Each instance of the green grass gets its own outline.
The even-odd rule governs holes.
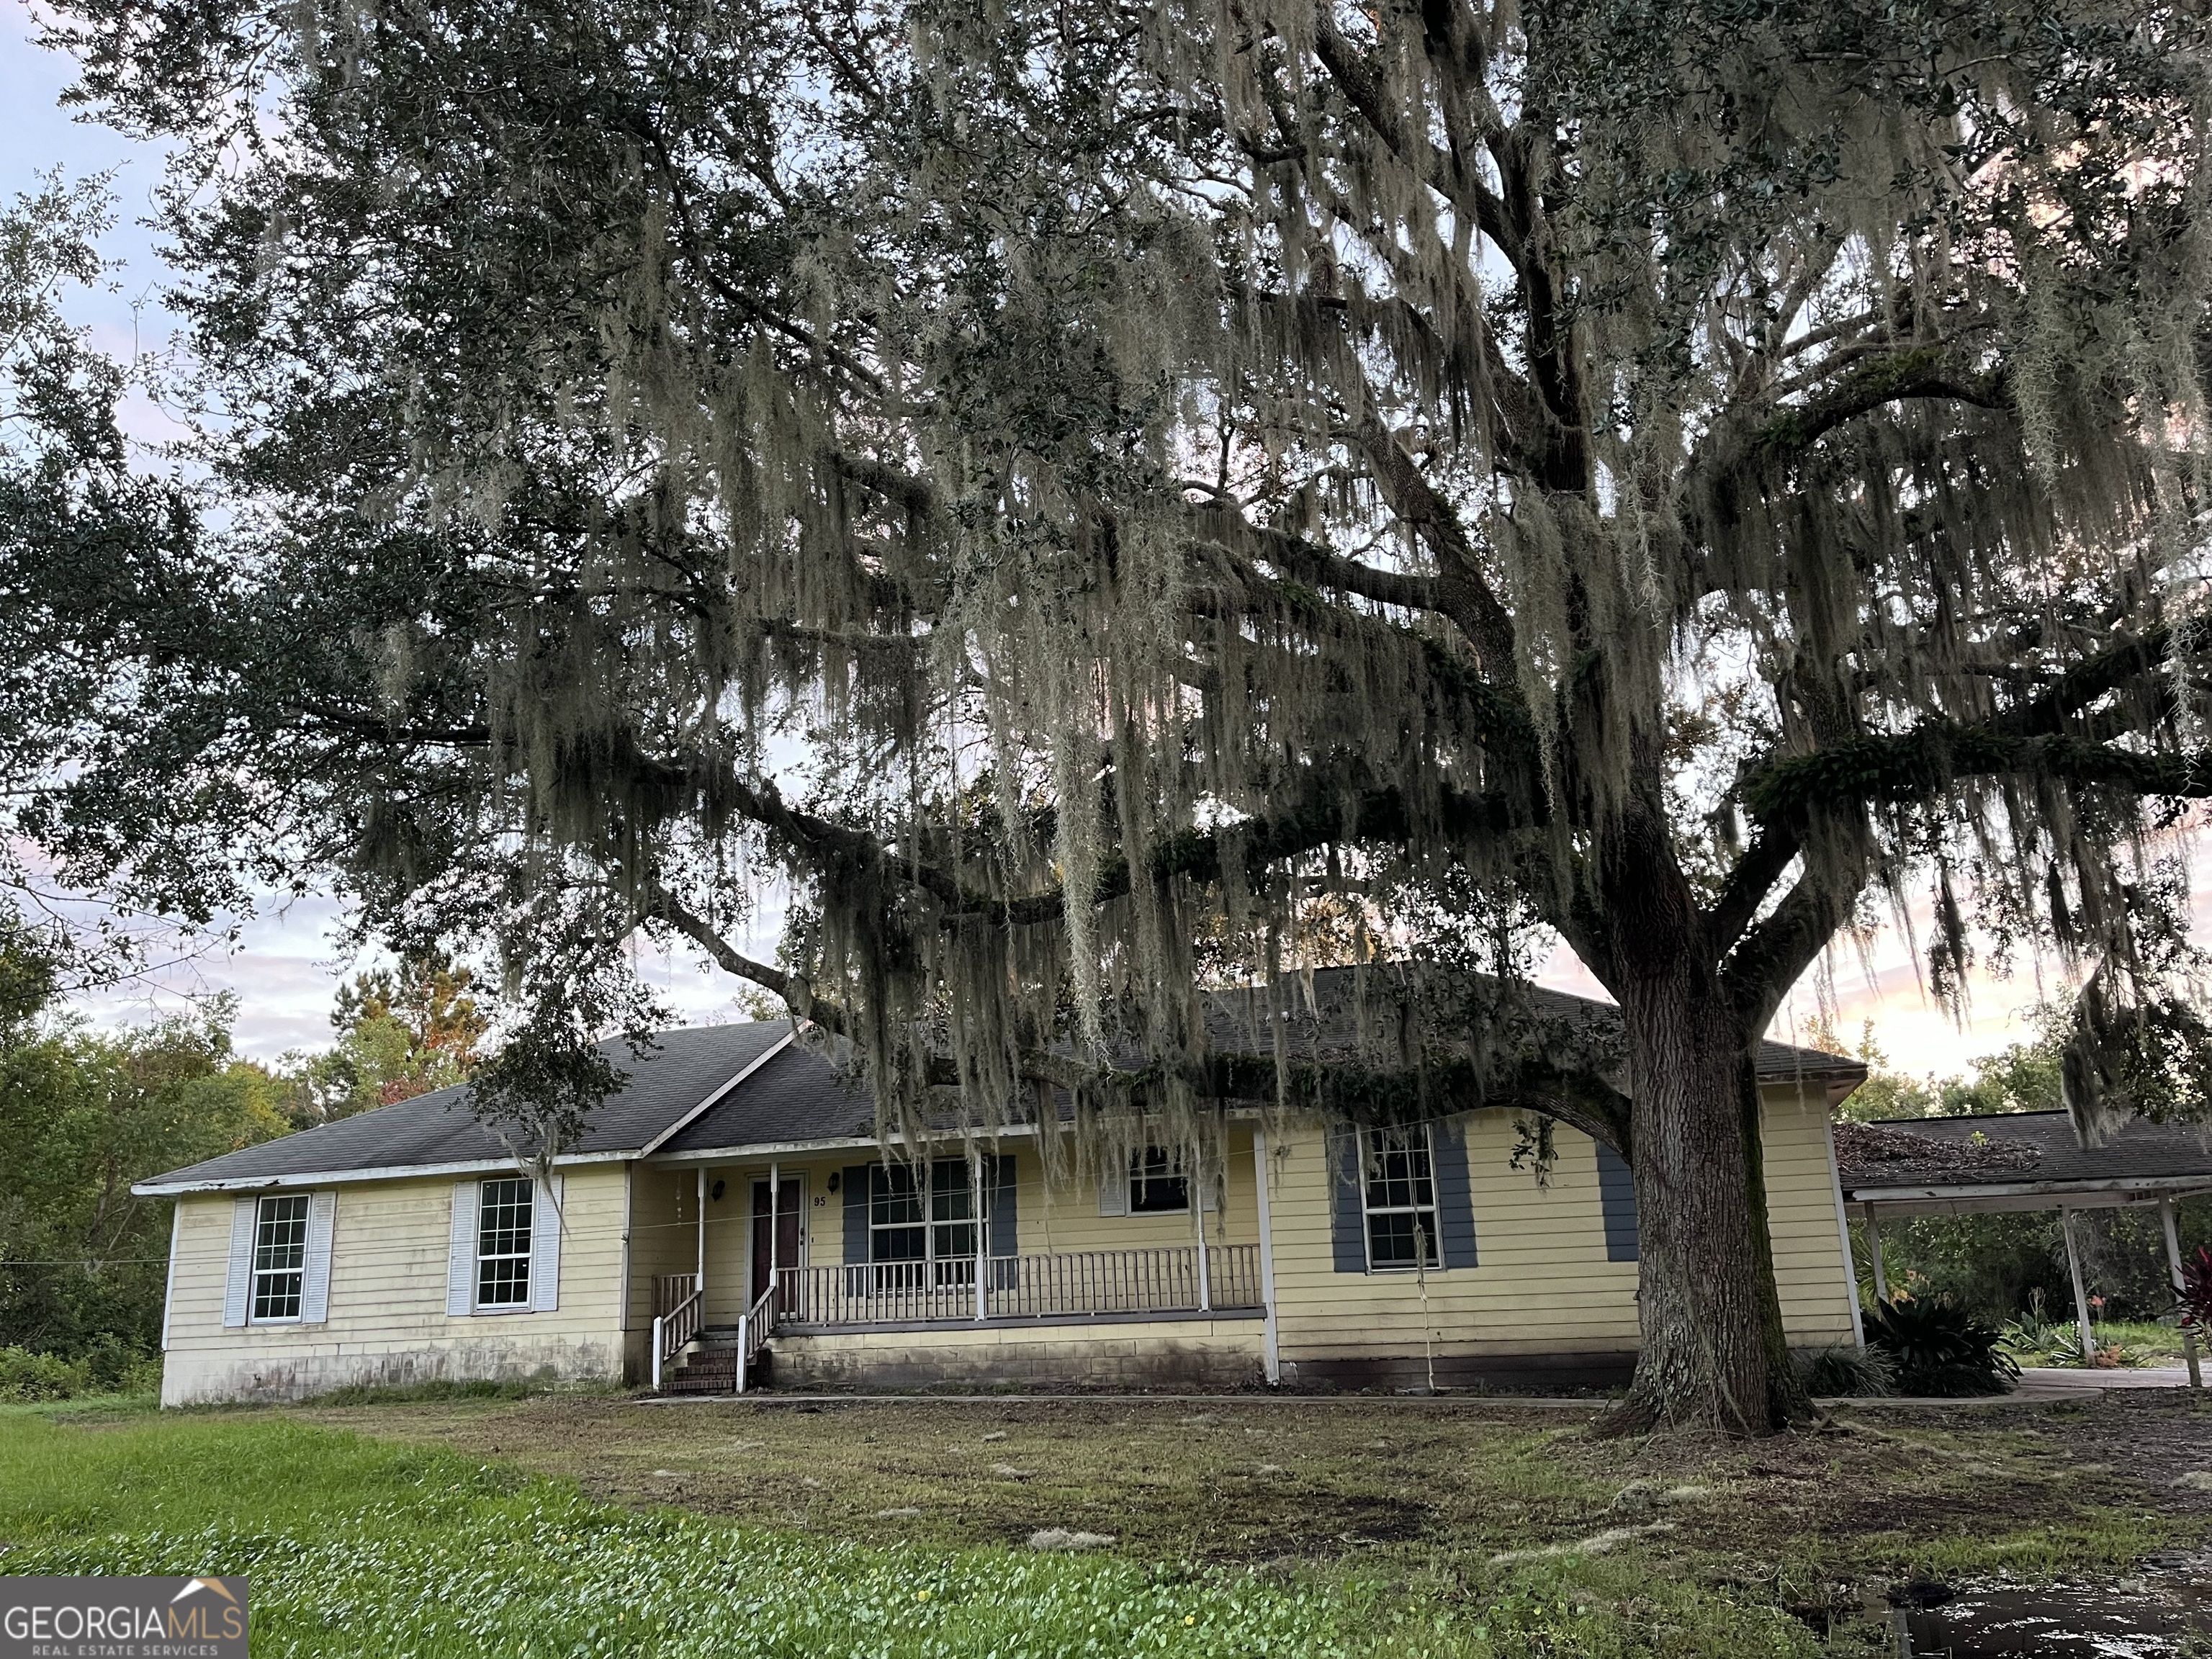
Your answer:
[[[0,1528],[11,1574],[243,1572],[251,1581],[256,1656],[357,1653],[401,1656],[851,1656],[1271,1655],[1662,1656],[1811,1654],[1809,1633],[1775,1609],[1677,1582],[1620,1590],[1620,1564],[1593,1560],[1586,1583],[1571,1556],[1472,1587],[1319,1566],[1261,1571],[987,1548],[867,1545],[587,1499],[574,1485],[487,1462],[299,1422],[285,1416],[63,1416],[0,1413]]]
[[[256,1656],[1454,1656],[1479,1659],[1797,1659],[1884,1651],[1883,1586],[1916,1574],[2124,1577],[2149,1553],[2202,1542],[2212,1517],[2173,1472],[2200,1465],[2212,1401],[2156,1393],[1990,1411],[1858,1412],[1832,1431],[1746,1443],[1689,1437],[1597,1442],[1574,1415],[1441,1401],[1054,1401],[734,1402],[663,1408],[583,1394],[520,1398],[459,1389],[351,1406],[158,1413],[130,1399],[0,1408],[0,1534],[9,1572],[245,1572],[252,1583]],[[1077,1556],[1036,1553],[1022,1540],[1050,1525],[1115,1534],[1112,1549]],[[1791,1607],[1826,1606],[1843,1631],[1823,1649]]]

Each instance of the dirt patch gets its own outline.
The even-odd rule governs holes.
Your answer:
[[[2097,1401],[2002,1408],[1844,1411],[1829,1430],[1747,1443],[1685,1436],[1594,1442],[1579,1416],[1492,1401],[1097,1400],[838,1401],[816,1406],[734,1401],[658,1407],[617,1399],[431,1402],[296,1411],[301,1417],[574,1478],[593,1495],[874,1542],[1021,1543],[1042,1529],[1109,1534],[1121,1552],[1227,1562],[1402,1554],[1433,1567],[1634,1528],[1639,1550],[1747,1561],[1755,1575],[1806,1560],[1858,1575],[1941,1561],[1959,1541],[2048,1538],[2084,1557],[2122,1553],[2154,1535],[2193,1540],[2212,1530],[2212,1492],[2175,1478],[2212,1468],[2212,1407],[2182,1395],[2115,1393]]]

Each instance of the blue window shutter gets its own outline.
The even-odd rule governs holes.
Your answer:
[[[1602,1218],[1608,1261],[1633,1261],[1638,1259],[1638,1218],[1632,1170],[1616,1151],[1602,1143],[1595,1143]]]
[[[848,1265],[865,1264],[870,1261],[870,1182],[872,1165],[846,1166],[841,1178],[843,1203],[843,1261]]]
[[[1011,1258],[1018,1255],[1017,1158],[1011,1153],[986,1160],[986,1179],[988,1183],[988,1251],[993,1258]],[[1017,1265],[1009,1259],[994,1267],[991,1277],[994,1288],[1011,1288],[1016,1284]]]
[[[1364,1273],[1367,1267],[1358,1131],[1353,1128],[1329,1132],[1325,1141],[1331,1190],[1331,1234],[1334,1269],[1340,1273]]]
[[[1431,1167],[1438,1211],[1441,1264],[1446,1270],[1478,1266],[1474,1218],[1466,1146],[1458,1127],[1446,1123],[1432,1125],[1430,1133]]]

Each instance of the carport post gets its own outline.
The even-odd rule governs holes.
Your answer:
[[[1873,1283],[1878,1302],[1887,1301],[1888,1297],[1879,1221],[1872,1205],[1868,1205],[1863,1211]]]
[[[2077,1313],[2077,1328],[2085,1362],[2094,1364],[2096,1353],[2094,1336],[2074,1229],[2075,1213],[2071,1208],[2061,1206],[2062,1224]]]
[[[2163,1195],[2158,1202],[2172,1285],[2178,1300],[2185,1289],[2185,1277],[2172,1197]],[[2185,1309],[2179,1321],[2191,1387],[2202,1389],[2203,1382],[2194,1329]]]

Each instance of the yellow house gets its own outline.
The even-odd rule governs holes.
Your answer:
[[[669,1030],[645,1057],[614,1056],[629,1075],[544,1182],[522,1171],[453,1090],[363,1114],[140,1183],[138,1194],[176,1198],[164,1332],[164,1403],[302,1396],[345,1386],[482,1379],[600,1380],[689,1392],[762,1386],[901,1386],[988,1382],[1407,1388],[1606,1384],[1627,1375],[1638,1342],[1635,1203],[1626,1166],[1609,1150],[1562,1127],[1543,1176],[1513,1164],[1517,1132],[1510,1113],[1480,1109],[1390,1130],[1358,1130],[1312,1117],[1232,1117],[1219,1167],[1188,1171],[1163,1150],[1078,1175],[1070,1147],[1047,1148],[1035,1123],[920,1161],[886,1153],[875,1138],[873,1106],[784,1024]],[[1829,1110],[1864,1074],[1856,1062],[1768,1042],[1760,1054],[1765,1158],[1777,1269],[1790,1340],[1808,1347],[1858,1340]],[[1317,975],[1321,1005],[1346,987]]]

